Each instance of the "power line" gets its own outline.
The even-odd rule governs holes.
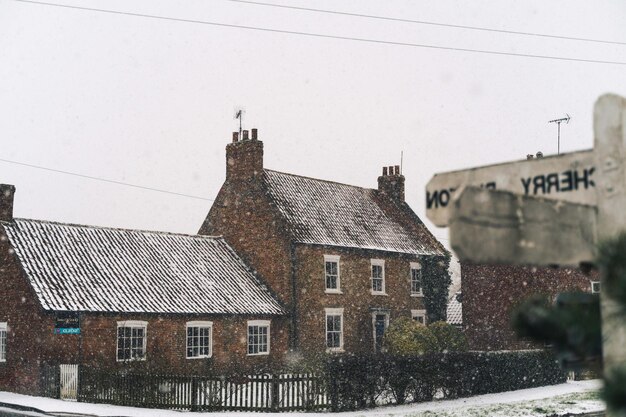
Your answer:
[[[293,31],[259,27],[230,24],[208,21],[167,17],[163,16],[103,9],[89,8],[85,7],[50,3],[31,0],[12,0],[18,2],[80,10],[155,19],[207,25],[265,32],[312,37],[319,38],[334,39],[379,44],[431,49],[484,54],[503,56],[509,56],[542,59],[603,64],[622,65],[626,65],[626,62],[597,60],[544,55],[527,54],[497,51],[442,46],[402,42],[389,41],[376,39],[351,37],[308,32]]]
[[[192,195],[175,192],[144,186],[113,180],[97,177],[80,174],[72,172],[55,169],[31,164],[15,161],[0,158],[0,162],[2,162],[19,165],[42,170],[74,176],[113,184],[127,186],[135,188],[163,193],[185,197],[208,201],[215,201],[213,199]]]
[[[530,32],[517,31],[482,27],[453,24],[391,17],[358,13],[336,11],[336,10],[319,9],[303,7],[291,6],[280,4],[268,3],[246,0],[225,0],[225,1],[262,6],[289,9],[319,13],[323,13],[346,16],[374,19],[398,22],[437,26],[462,29],[501,33],[559,39],[600,43],[622,45],[626,45],[626,42],[597,39],[545,34]]]

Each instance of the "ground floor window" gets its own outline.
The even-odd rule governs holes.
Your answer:
[[[270,348],[270,320],[254,320],[252,321],[248,321],[248,355],[265,355],[269,354]]]
[[[412,319],[424,325],[426,324],[426,310],[422,309],[423,310],[411,310],[411,315]]]
[[[197,358],[208,358],[212,356],[212,322],[206,321],[193,321],[187,323],[186,329],[187,331],[187,343],[186,356],[188,359]]]
[[[144,360],[146,355],[146,344],[147,322],[143,321],[123,321],[118,322],[117,337],[117,361],[140,360]]]
[[[5,322],[1,322],[0,325],[0,362],[4,362],[6,361],[6,357],[7,335],[7,323]]]
[[[328,351],[343,351],[343,308],[325,308],[326,328],[326,347]]]

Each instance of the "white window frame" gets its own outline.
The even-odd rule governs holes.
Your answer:
[[[116,338],[116,358],[118,362],[141,361],[145,361],[147,356],[147,329],[148,321],[127,320],[125,321],[117,321]],[[140,357],[132,357],[128,359],[123,358],[119,358],[119,328],[139,328],[143,329],[143,342],[142,347],[143,355]],[[131,357],[132,355],[132,343],[131,345]],[[132,329],[131,331],[131,338],[132,336]]]
[[[413,310],[412,308],[411,312],[411,316],[412,320],[420,321],[416,320],[421,317],[423,320],[423,325],[427,325],[427,319],[426,310],[424,309],[417,309]]]
[[[385,278],[385,261],[381,259],[371,259],[370,266],[370,289],[372,295],[386,295]],[[373,274],[374,266],[381,266],[382,277],[382,286],[381,284],[382,291],[375,291],[373,288],[374,278]]]
[[[246,333],[246,337],[247,345],[246,347],[248,356],[256,356],[269,355],[270,351],[271,331],[270,324],[271,326],[271,320],[249,320],[247,323]],[[250,327],[267,327],[267,350],[262,352],[250,353]]]
[[[209,321],[190,321],[186,323],[185,331],[186,343],[186,359],[199,359],[208,358],[212,357],[213,333],[213,322]],[[195,347],[189,345],[190,337],[188,333],[189,329],[190,328],[208,329],[208,354],[200,354],[196,356],[189,356],[189,349]],[[198,339],[201,337],[198,335]],[[199,348],[204,346],[198,346]]]
[[[410,293],[412,297],[423,297],[423,270],[422,265],[418,262],[410,262],[410,274],[409,278],[410,284]],[[413,292],[413,271],[418,269],[419,273],[419,277],[420,283],[419,292]]]
[[[344,318],[343,316],[344,308],[325,308],[325,343],[327,352],[344,352]],[[328,347],[328,333],[329,332],[328,325],[328,316],[339,316],[340,318],[339,343],[339,347]]]
[[[342,294],[341,287],[341,280],[340,259],[340,255],[324,255],[324,284],[325,292],[331,294]],[[336,288],[328,288],[328,281],[327,276],[326,265],[328,262],[332,262],[336,263],[337,267]]]
[[[594,294],[599,294],[601,291],[601,286],[600,281],[591,281],[591,293]],[[596,286],[597,284],[597,290],[595,290],[594,286]]]
[[[0,363],[6,362],[7,350],[8,330],[8,326],[7,322],[0,322]]]

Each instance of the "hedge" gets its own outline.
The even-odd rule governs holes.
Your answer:
[[[360,356],[341,355],[331,358],[326,364],[326,374],[329,379],[331,401],[333,411],[354,410],[385,404],[428,401],[435,397],[454,398],[501,392],[562,383],[566,381],[566,375],[550,352],[542,351],[505,351],[503,352],[461,352],[439,353],[416,356],[402,356],[390,355]]]

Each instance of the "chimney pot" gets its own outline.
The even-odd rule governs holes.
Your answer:
[[[382,175],[385,176],[389,175],[388,174],[388,169],[385,165],[385,167],[383,167],[383,171]]]
[[[527,154],[527,160],[530,160],[534,158],[534,155],[531,154]]]
[[[232,137],[232,142],[234,143],[238,142],[239,138],[239,133],[237,132],[233,132]]]
[[[543,158],[543,153],[540,151],[539,150],[536,154],[536,158]]]
[[[252,130],[251,128],[251,140],[257,140],[258,136],[258,130],[257,128],[253,128]]]
[[[395,175],[400,175],[400,167],[401,166],[397,165],[395,167]]]
[[[0,221],[13,221],[13,208],[14,200],[15,186],[7,184],[0,184]]]
[[[243,130],[243,139],[241,139],[245,141],[249,139],[248,135],[249,133],[249,131],[247,130]]]

